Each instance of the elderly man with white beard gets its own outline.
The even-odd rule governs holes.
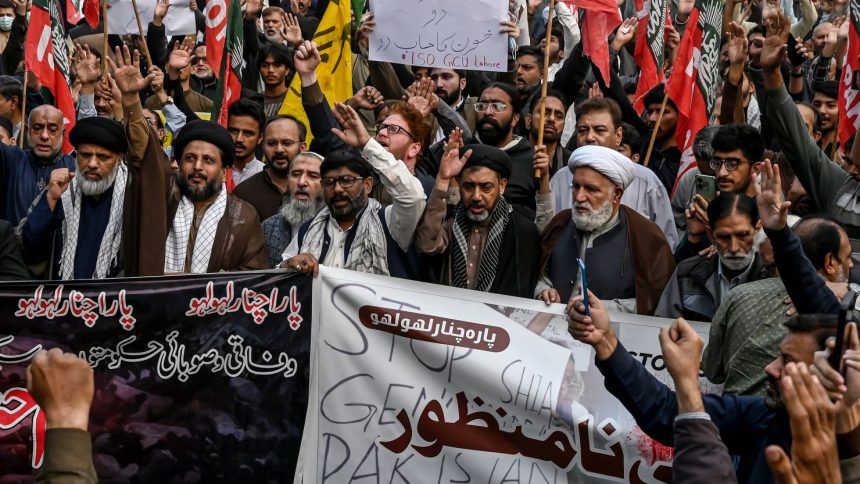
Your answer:
[[[281,263],[283,253],[289,245],[292,239],[298,232],[300,226],[313,218],[325,204],[321,183],[320,167],[324,158],[315,152],[306,151],[300,153],[290,162],[288,176],[288,190],[284,197],[284,202],[278,213],[264,220],[262,226],[272,267],[276,267]]]
[[[573,174],[573,208],[559,212],[545,229],[542,238],[542,265],[544,277],[536,289],[537,296],[547,303],[568,301],[582,290],[578,260],[584,261],[588,289],[602,300],[614,302],[613,310],[649,315],[653,314],[665,286],[675,268],[673,256],[663,232],[657,225],[628,207],[621,205],[621,196],[635,178],[633,162],[622,154],[612,149],[594,145],[579,147],[571,156],[568,167]]]
[[[76,151],[78,173],[73,173],[65,168],[55,169],[51,174],[49,185],[23,222],[22,239],[26,253],[35,261],[51,260],[51,277],[62,279],[98,279],[116,276],[123,268],[120,250],[123,234],[123,218],[125,194],[129,179],[129,170],[123,160],[129,148],[125,130],[120,123],[104,118],[93,117],[79,120],[68,136]]]

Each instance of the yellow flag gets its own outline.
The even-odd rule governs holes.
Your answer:
[[[315,71],[322,91],[331,105],[335,102],[342,102],[352,97],[352,76],[350,35],[351,37],[351,4],[349,0],[331,0],[320,22],[313,39],[316,43],[321,56],[321,62]],[[306,143],[310,144],[312,140],[309,123],[301,102],[301,81],[299,76],[295,75],[287,92],[279,114],[289,114],[302,121],[309,128]]]

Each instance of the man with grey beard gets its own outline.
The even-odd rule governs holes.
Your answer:
[[[66,168],[55,169],[51,174],[49,185],[26,218],[22,222],[22,240],[27,253],[35,261],[51,260],[51,276],[64,280],[115,277],[123,268],[120,252],[120,247],[123,237],[123,211],[125,203],[125,194],[129,179],[129,171],[124,161],[129,146],[123,126],[118,122],[103,118],[93,117],[79,120],[68,136],[76,151],[78,173],[72,173]]]
[[[531,297],[539,275],[538,266],[540,252],[538,229],[529,217],[521,214],[503,197],[512,169],[512,163],[508,154],[498,148],[480,144],[467,145],[459,148],[461,132],[456,129],[449,138],[425,212],[416,230],[415,247],[426,256],[423,262],[425,278],[430,282],[451,286],[518,297]],[[457,178],[461,200],[455,205],[448,205],[448,191],[451,180]]]
[[[621,197],[635,177],[633,162],[618,151],[597,145],[588,145],[576,149],[569,159],[569,168],[573,174],[573,208],[558,213],[543,232],[541,265],[545,275],[534,294],[547,303],[568,301],[582,290],[578,260],[585,263],[588,289],[603,300],[613,301],[613,310],[649,315],[653,314],[665,286],[675,268],[674,258],[664,235],[658,226],[632,209],[621,205]]]
[[[321,177],[320,170],[323,157],[316,153],[308,151],[298,154],[289,165],[288,189],[278,213],[263,221],[263,230],[270,259],[273,267],[278,266],[282,259],[282,255],[301,225],[314,217],[325,204],[320,181]]]

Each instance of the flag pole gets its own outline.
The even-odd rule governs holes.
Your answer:
[[[655,142],[657,133],[662,120],[669,97],[669,92],[664,85],[665,93],[658,116],[652,132],[648,148],[643,164],[643,166],[648,167]]]
[[[26,111],[27,91],[27,87],[29,71],[25,64],[23,79],[23,97],[21,101],[22,117],[22,124],[17,142],[18,146],[23,149],[24,145],[24,140],[27,129],[27,115]]]
[[[138,38],[142,40],[141,45],[147,64],[147,72],[151,66],[152,68],[152,61],[146,42],[146,38],[143,32],[142,24],[141,19],[139,12],[137,0],[132,0],[132,4],[138,28]]]
[[[103,32],[102,75],[103,82],[107,85],[108,83],[107,75],[108,71],[108,58],[109,52],[108,31],[107,8],[107,0],[102,0],[101,5],[101,16]]]
[[[546,28],[546,36],[544,54],[544,63],[542,77],[541,95],[539,105],[539,117],[537,145],[542,145],[544,136],[545,116],[545,107],[547,95],[548,83],[548,72],[550,61],[549,51],[551,42],[552,25],[554,13],[555,0],[550,0],[548,16]],[[541,177],[541,169],[535,169],[534,175],[536,179]]]

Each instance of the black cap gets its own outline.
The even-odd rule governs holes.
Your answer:
[[[172,144],[174,151],[174,156],[177,160],[181,159],[185,147],[192,141],[204,141],[213,144],[223,152],[222,167],[228,167],[232,166],[235,160],[235,145],[233,140],[227,129],[214,122],[202,120],[196,120],[186,124],[179,132]]]
[[[69,142],[76,148],[83,144],[92,144],[97,145],[116,153],[126,153],[128,150],[128,142],[125,130],[122,124],[116,121],[110,119],[99,117],[89,117],[78,120],[69,134]]]

